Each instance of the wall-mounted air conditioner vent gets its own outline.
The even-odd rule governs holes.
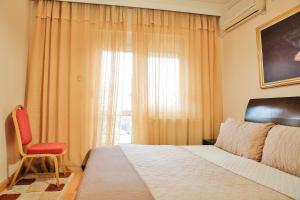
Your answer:
[[[241,24],[262,12],[265,8],[266,4],[265,0],[237,0],[232,3],[231,3],[225,13],[221,17],[219,22],[221,30],[224,31],[229,31]]]

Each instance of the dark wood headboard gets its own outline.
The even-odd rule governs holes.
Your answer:
[[[265,123],[266,122],[271,122],[282,125],[300,127],[300,97],[282,97],[280,98],[272,98],[254,99],[250,99],[247,108],[245,116],[245,121]]]

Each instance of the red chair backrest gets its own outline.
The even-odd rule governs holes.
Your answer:
[[[29,118],[27,112],[25,108],[22,107],[16,111],[16,117],[18,124],[21,138],[22,144],[22,145],[26,145],[30,143],[32,139],[32,134],[30,126]]]

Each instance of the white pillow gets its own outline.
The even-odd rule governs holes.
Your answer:
[[[275,124],[269,123],[260,123],[246,122],[233,119],[230,118],[225,121],[225,123],[221,124],[220,132],[216,142],[215,146],[234,154],[258,161],[260,161],[262,156],[262,152],[265,140],[267,136],[268,132]]]
[[[262,160],[261,162],[265,164],[296,176],[300,177],[300,127],[293,127],[278,125],[272,128],[268,134],[265,143],[263,150]]]

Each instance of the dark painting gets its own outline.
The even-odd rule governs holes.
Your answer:
[[[291,79],[298,78],[300,77],[300,11],[264,29],[260,31],[261,37],[262,62],[263,70],[263,74],[264,84]]]

